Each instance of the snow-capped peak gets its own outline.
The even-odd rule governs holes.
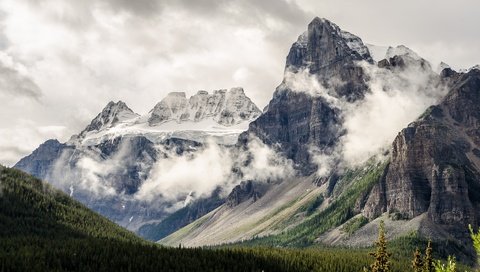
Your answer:
[[[403,45],[400,45],[396,47],[392,47],[390,46],[387,50],[385,57],[387,59],[391,58],[395,56],[406,56],[410,57],[415,60],[421,60],[422,58],[415,52],[409,48]]]
[[[245,94],[243,88],[233,88],[229,90],[217,90],[210,94],[205,91],[199,91],[194,95],[187,99],[185,93],[181,92],[170,93],[149,112],[148,122],[150,126],[155,126],[170,121],[182,122],[185,121],[192,121],[197,122],[206,118],[211,118],[219,124],[226,126],[234,125],[247,120],[258,117],[261,112],[256,106]]]
[[[104,129],[107,129],[115,125],[120,122],[124,122],[130,120],[139,116],[139,115],[135,113],[122,101],[114,102],[110,101],[105,107],[79,135],[82,136],[89,132],[96,131],[100,131]]]
[[[258,108],[246,95],[242,88],[215,90],[211,93],[201,90],[188,99],[184,92],[171,92],[163,99],[148,113],[142,116],[136,114],[120,101],[116,103],[110,102],[82,133],[78,136],[74,135],[68,143],[75,145],[95,145],[107,140],[122,136],[143,136],[155,143],[159,143],[166,139],[173,137],[201,142],[205,142],[208,138],[212,138],[220,144],[234,144],[237,140],[239,134],[247,129],[250,122],[260,116],[261,112]]]

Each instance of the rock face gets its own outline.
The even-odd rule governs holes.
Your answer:
[[[233,88],[229,90],[220,90],[214,91],[212,95],[205,91],[198,91],[198,93],[187,99],[185,93],[181,92],[173,92],[168,94],[168,96],[158,103],[150,113],[148,120],[149,126],[154,126],[172,120],[179,122],[184,121],[195,121],[197,122],[206,118],[211,118],[217,123],[225,126],[229,126],[253,119],[259,116],[261,112],[258,108],[245,94],[243,88]]]
[[[253,134],[272,146],[279,145],[282,152],[296,163],[297,167],[303,175],[308,175],[316,171],[317,167],[312,161],[309,149],[313,147],[328,152],[337,142],[343,131],[341,127],[342,122],[339,109],[320,96],[313,95],[306,90],[307,86],[298,83],[295,75],[304,74],[320,82],[323,88],[331,90],[331,95],[352,102],[362,98],[367,89],[366,76],[361,67],[354,62],[361,61],[372,62],[368,49],[359,38],[347,32],[343,31],[336,25],[325,19],[315,18],[308,26],[308,30],[298,38],[291,48],[286,60],[285,79],[277,88],[267,108],[260,117],[250,124],[248,132],[240,136],[240,141],[246,142],[249,133]]]
[[[249,181],[244,181],[240,184],[234,187],[232,191],[229,195],[226,200],[226,205],[232,208],[249,199],[252,199],[254,202],[261,197],[262,197],[266,190],[266,184],[262,183],[257,183],[251,180],[247,180]]]
[[[292,46],[286,60],[286,69],[295,72],[302,70],[308,69],[311,74],[315,74],[325,87],[334,87],[336,93],[340,96],[344,96],[351,100],[355,100],[362,96],[366,89],[364,82],[365,78],[362,68],[355,64],[356,61],[364,61],[372,62],[372,59],[367,48],[359,37],[342,30],[337,25],[327,20],[316,17],[308,26],[308,30],[298,38],[298,40]]]
[[[46,178],[52,169],[57,158],[59,158],[66,147],[66,145],[61,143],[57,140],[51,139],[42,144],[28,156],[22,159],[16,163],[15,168],[20,169],[36,177],[42,178]]]
[[[441,225],[459,238],[467,237],[466,228],[468,224],[478,225],[480,197],[480,161],[476,151],[480,145],[480,71],[473,70],[466,74],[446,73],[441,74],[452,76],[444,79],[450,81],[451,90],[439,105],[430,107],[422,117],[401,131],[393,142],[391,160],[385,179],[373,189],[365,206],[364,214],[372,219],[384,212],[399,213],[402,218],[412,218],[424,213],[437,225]]]

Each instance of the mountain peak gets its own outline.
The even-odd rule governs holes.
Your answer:
[[[332,22],[324,18],[323,18],[316,16],[309,24],[309,25],[312,24],[322,24],[327,23],[331,24]]]
[[[348,63],[354,61],[365,60],[370,61],[372,60],[370,55],[368,49],[360,38],[348,32],[344,31],[334,23],[324,18],[315,17],[308,25],[306,32],[299,36],[297,41],[293,44],[291,49],[287,58],[286,68],[295,71],[302,69],[308,69],[314,73],[321,70],[325,70],[335,63]]]
[[[213,94],[209,94],[207,91],[201,90],[194,95],[187,99],[184,92],[178,92],[170,93],[151,110],[148,122],[150,126],[155,126],[165,122],[173,120],[177,122],[188,121],[198,122],[206,118],[211,118],[219,124],[226,126],[234,125],[244,121],[258,117],[261,112],[257,107],[245,94],[244,89],[240,87],[236,87],[229,90],[223,89],[213,91]]]
[[[409,48],[404,45],[399,45],[395,47],[388,47],[385,57],[386,58],[388,59],[393,57],[396,56],[407,56],[415,60],[421,60],[422,58],[415,52]]]
[[[134,112],[127,106],[125,102],[121,101],[116,102],[110,101],[103,109],[91,122],[80,134],[80,136],[85,136],[88,132],[95,131],[99,131],[113,126],[119,122],[124,121],[140,116]]]

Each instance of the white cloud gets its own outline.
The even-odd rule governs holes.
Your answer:
[[[321,83],[315,75],[310,73],[309,69],[303,69],[298,71],[293,72],[289,70],[286,71],[284,81],[285,85],[291,90],[297,92],[303,92],[308,94],[313,97],[320,97],[324,98],[326,102],[335,107],[341,107],[345,101],[335,96],[335,93],[330,89],[326,89]],[[335,79],[333,78],[329,81],[334,81]],[[333,85],[340,85],[338,83]]]
[[[9,128],[0,128],[0,151],[0,162],[8,166],[12,166],[17,162],[19,158],[30,153],[44,140],[41,139],[57,138],[64,134],[66,128],[62,126],[39,126],[30,120],[20,120],[20,122]]]
[[[410,65],[404,70],[393,73],[389,70],[376,67],[367,63],[361,63],[364,70],[371,79],[368,83],[370,91],[366,94],[364,99],[354,104],[346,104],[344,111],[344,126],[347,132],[341,140],[344,158],[349,165],[361,163],[385,149],[389,148],[398,132],[420,116],[429,106],[437,103],[445,95],[447,90],[433,77],[429,69],[425,70],[417,65]]]
[[[368,84],[369,89],[365,95],[364,99],[351,103],[341,98],[336,97],[334,91],[324,88],[317,78],[307,70],[302,70],[295,73],[288,71],[286,73],[285,84],[291,89],[298,92],[304,92],[314,97],[321,97],[332,107],[338,109],[341,116],[341,124],[346,133],[340,139],[336,146],[324,149],[314,146],[310,146],[309,151],[313,162],[318,165],[317,176],[328,176],[332,170],[359,165],[363,163],[373,156],[378,155],[389,149],[396,135],[411,122],[415,120],[430,106],[438,103],[448,90],[445,86],[441,85],[438,76],[434,75],[428,64],[423,67],[414,61],[407,61],[406,69],[395,68],[392,70],[381,68],[366,62],[357,63],[364,69],[366,75],[369,79]]]
[[[232,161],[228,150],[217,145],[213,142],[209,142],[205,149],[199,151],[193,154],[185,155],[176,155],[172,153],[170,157],[165,159],[159,159],[150,173],[149,177],[141,186],[135,197],[140,200],[151,202],[155,200],[161,199],[161,201],[178,201],[183,203],[184,199],[179,199],[179,197],[184,197],[194,192],[197,197],[207,197],[218,186],[227,185],[231,171]]]
[[[246,152],[240,154],[240,157],[236,160],[241,164],[246,161],[250,161],[247,165],[243,165],[240,169],[243,174],[243,180],[253,180],[262,182],[270,180],[279,181],[277,180],[282,180],[295,174],[292,161],[287,159],[252,135],[250,136]]]

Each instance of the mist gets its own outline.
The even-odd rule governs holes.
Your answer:
[[[371,157],[389,149],[396,135],[411,122],[415,121],[429,106],[437,103],[447,92],[446,87],[440,84],[438,75],[434,74],[429,65],[425,68],[413,62],[402,69],[383,69],[365,62],[358,63],[370,78],[369,84],[369,90],[366,94],[364,99],[352,104],[345,104],[344,115],[344,126],[347,132],[341,139],[341,144],[343,148],[343,158],[349,167],[363,163]]]
[[[401,54],[406,63],[404,67],[379,68],[376,64],[371,64],[364,61],[356,63],[364,70],[367,79],[368,89],[363,98],[353,102],[349,102],[336,94],[334,87],[325,88],[315,75],[307,69],[294,72],[286,70],[284,84],[292,91],[305,93],[313,97],[323,98],[329,106],[339,111],[341,115],[342,128],[345,132],[335,147],[323,150],[315,146],[310,146],[309,151],[313,162],[318,165],[317,176],[329,176],[333,170],[359,166],[364,163],[373,156],[380,155],[388,151],[397,134],[411,122],[415,121],[428,107],[437,103],[444,97],[448,90],[441,82],[438,74],[434,72],[428,62],[406,47],[401,47]],[[329,84],[333,87],[337,84]]]

